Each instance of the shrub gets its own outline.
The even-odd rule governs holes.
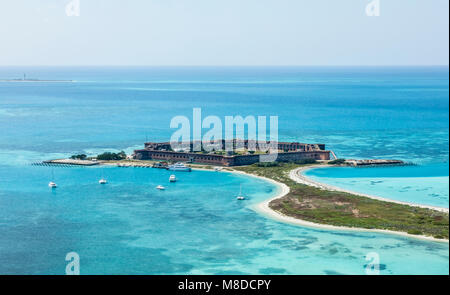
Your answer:
[[[100,160],[122,160],[126,158],[126,155],[124,151],[120,151],[122,152],[116,153],[106,152],[97,156],[97,159]]]
[[[69,158],[74,159],[84,160],[88,157],[84,154],[79,154],[77,155],[73,155]]]
[[[411,229],[413,230],[410,230],[406,233],[414,235],[419,235],[423,234],[422,231],[415,229]]]
[[[280,163],[276,162],[260,162],[256,163],[256,166],[259,167],[275,167],[280,166]]]

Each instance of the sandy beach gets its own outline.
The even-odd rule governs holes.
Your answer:
[[[244,175],[257,178],[271,183],[275,185],[279,188],[277,195],[253,206],[250,208],[269,218],[294,225],[309,227],[327,230],[352,231],[371,232],[399,235],[411,238],[442,242],[448,243],[448,240],[438,239],[432,237],[421,235],[414,235],[402,232],[388,230],[359,228],[339,226],[329,225],[316,223],[295,218],[285,215],[273,210],[269,207],[269,203],[274,200],[281,198],[288,194],[290,191],[289,187],[283,183],[276,181],[272,179],[231,169],[223,169],[215,172],[226,173],[231,173]],[[378,200],[402,204],[406,205],[432,209],[448,213],[448,209],[444,208],[405,203],[390,200],[375,196],[366,195],[349,191],[313,181],[302,174],[305,170],[317,168],[329,167],[327,164],[322,166],[310,166],[297,168],[290,171],[289,176],[293,181],[303,184],[327,190],[347,192],[348,193]],[[191,167],[195,171],[205,171],[214,172],[213,168],[209,169],[202,167]],[[118,163],[106,163],[106,165],[110,165],[117,166]]]
[[[274,197],[252,206],[252,209],[269,218],[294,225],[309,227],[327,230],[370,232],[398,235],[410,238],[426,240],[446,243],[450,240],[437,239],[429,236],[407,234],[409,233],[388,230],[376,229],[371,229],[337,226],[316,223],[294,218],[273,210],[269,207],[269,203],[274,200],[281,198],[288,194],[290,190],[288,186],[284,184],[268,178],[254,175],[240,171],[224,171],[238,174],[242,174],[253,177],[259,178],[272,183],[279,187],[279,193]],[[315,186],[324,185],[314,182],[310,183],[307,178],[297,177],[298,173],[305,170],[318,167],[302,167],[291,171],[290,172],[290,178],[297,182],[307,185]],[[371,197],[380,200],[379,198],[373,196]],[[391,201],[389,200],[382,199],[386,201]],[[326,189],[325,186],[321,188]]]
[[[302,167],[295,169],[290,172],[289,177],[296,182],[315,187],[326,190],[333,191],[338,191],[348,193],[373,199],[383,201],[399,204],[417,207],[430,209],[442,212],[449,213],[449,209],[447,208],[425,205],[411,203],[394,200],[372,195],[360,193],[344,189],[315,181],[311,179],[304,175],[304,171],[305,172],[310,169],[315,169],[319,168],[332,167],[328,165],[323,165],[321,166],[316,166]]]

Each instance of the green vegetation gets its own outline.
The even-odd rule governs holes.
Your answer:
[[[126,159],[126,155],[124,151],[120,151],[122,152],[116,153],[106,152],[97,156],[97,160],[121,160]]]
[[[449,239],[449,214],[429,209],[410,206],[377,200],[341,192],[323,190],[294,182],[288,176],[289,171],[300,166],[294,164],[282,163],[272,166],[259,163],[250,166],[234,168],[237,170],[273,179],[289,186],[291,192],[283,197],[272,201],[269,205],[272,209],[286,215],[300,219],[322,224],[372,229],[383,229],[402,232],[406,232],[411,234],[432,236],[439,239]]]
[[[336,160],[329,161],[328,164],[335,165],[339,165],[344,164],[346,160],[344,159],[334,159]]]
[[[278,162],[259,162],[255,164],[258,167],[276,167],[280,166],[280,163]]]
[[[76,154],[78,155],[73,155],[69,158],[71,159],[86,160],[87,156],[84,154]]]

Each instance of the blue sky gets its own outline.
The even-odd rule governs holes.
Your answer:
[[[162,0],[80,0],[80,16],[67,17],[65,7],[72,0],[0,0],[0,65],[449,65],[449,0],[380,0],[380,17],[368,17],[364,10],[370,0]]]

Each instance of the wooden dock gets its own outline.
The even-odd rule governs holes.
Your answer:
[[[54,160],[50,160],[42,162],[43,164],[66,165],[85,166],[90,166],[99,165],[99,162],[97,161],[88,160],[70,159],[56,159]]]
[[[55,166],[62,167],[85,166],[92,166],[101,165],[114,166],[124,168],[132,167],[143,168],[152,168],[154,161],[116,161],[90,160],[68,159],[54,159],[52,160],[47,160],[42,162],[32,163],[33,166]]]

